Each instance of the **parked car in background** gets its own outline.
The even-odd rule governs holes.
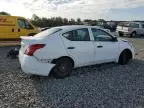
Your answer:
[[[65,26],[55,27],[44,31],[39,33],[32,37],[21,37],[21,48],[19,52],[19,59],[21,66],[22,69],[25,73],[32,74],[47,76],[51,73],[56,77],[61,78],[65,78],[65,77],[70,75],[72,71],[73,68],[90,65],[112,62],[121,63],[119,64],[123,65],[127,64],[130,59],[134,58],[135,52],[135,50],[132,44],[127,41],[128,40],[119,39],[108,32],[98,27],[90,26],[78,26],[74,25],[76,26]]]
[[[136,22],[133,22],[119,26],[117,26],[117,30],[116,31],[119,35],[120,36],[124,36],[125,35],[131,37],[136,37],[138,35],[144,35],[144,23]]]
[[[110,29],[106,29],[102,26],[97,26],[104,30],[108,32],[112,32],[111,31]]]
[[[105,24],[105,28],[109,29],[111,32],[115,32],[117,27],[117,22],[115,21],[107,21],[106,26]]]
[[[33,25],[33,24],[23,17],[14,16],[4,15],[0,15],[0,39],[19,39],[21,35],[22,36],[30,36],[34,35],[39,32],[41,31]]]

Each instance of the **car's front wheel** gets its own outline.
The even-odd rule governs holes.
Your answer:
[[[70,75],[72,71],[73,65],[71,61],[69,59],[63,58],[64,59],[60,59],[56,61],[56,65],[53,71],[53,75],[57,78],[64,78]]]
[[[131,51],[125,51],[127,50],[123,51],[120,55],[119,60],[119,64],[124,65],[126,65],[128,62],[132,57],[131,53],[129,52]]]
[[[132,39],[132,37],[136,37],[136,32],[132,32],[130,36]]]

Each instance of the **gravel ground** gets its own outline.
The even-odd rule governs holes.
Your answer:
[[[92,66],[80,68],[74,70],[71,76],[64,79],[56,79],[52,77],[42,77],[34,76],[36,77],[31,77],[25,74],[18,68],[19,64],[17,59],[12,60],[5,57],[6,53],[9,49],[9,47],[0,48],[0,108],[75,108],[132,108],[144,108],[144,60],[138,58],[131,61],[128,65],[122,66],[114,63],[99,65]]]

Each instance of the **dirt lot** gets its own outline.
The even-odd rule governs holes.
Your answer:
[[[20,45],[20,41],[1,41],[0,39],[0,47],[9,46],[11,46]]]
[[[73,107],[80,108],[144,108],[144,46],[144,38],[132,38],[134,39],[129,39],[135,46],[138,53],[135,60],[131,61],[128,65],[123,66],[116,64],[112,64],[114,63],[92,66],[75,69],[70,77],[63,79],[56,79],[52,77],[31,77],[22,72],[19,68],[19,64],[17,59],[12,60],[5,57],[7,52],[11,47],[4,47],[0,48],[0,108],[46,108],[44,107],[51,108],[75,108]]]

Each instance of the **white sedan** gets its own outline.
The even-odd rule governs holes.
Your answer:
[[[19,52],[19,60],[23,71],[28,74],[33,74],[37,75],[48,76],[52,72],[54,76],[58,78],[65,78],[65,77],[70,75],[72,71],[73,68],[90,65],[111,62],[115,62],[120,64],[123,65],[127,64],[129,60],[134,58],[135,54],[135,50],[132,44],[130,43],[126,40],[122,39],[118,39],[114,36],[108,32],[98,27],[88,26],[78,25],[80,26],[65,26],[55,27],[39,33],[32,37],[21,37],[21,48]]]

